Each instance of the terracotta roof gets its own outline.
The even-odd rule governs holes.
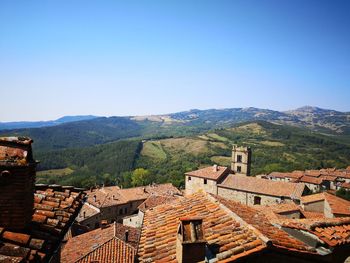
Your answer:
[[[304,174],[308,176],[317,177],[319,177],[321,175],[321,171],[319,170],[305,170]]]
[[[316,202],[324,200],[324,194],[322,193],[316,193],[318,194],[313,194],[304,196],[301,198],[301,202],[305,204]]]
[[[289,173],[273,172],[268,175],[269,176],[277,178],[283,178],[298,179],[302,177],[303,176],[303,172],[301,171],[295,171],[291,173]]]
[[[33,141],[32,139],[25,137],[0,137],[0,166],[21,166],[35,163],[32,156],[32,152],[31,145]]]
[[[326,168],[327,169],[313,170],[297,171],[281,173],[283,172],[273,172],[268,175],[268,176],[278,178],[288,178],[299,179],[303,176],[305,176],[317,178],[322,178],[329,181],[334,181],[338,178],[350,178],[350,170],[344,169]]]
[[[326,192],[322,192],[324,193],[320,193],[306,196],[302,197],[301,201],[305,204],[322,201],[326,201],[329,205],[332,213],[336,215],[350,216],[350,201],[349,201],[328,193]]]
[[[331,208],[332,213],[336,215],[343,215],[350,216],[350,201],[343,199],[334,195],[328,193],[324,193],[325,199]]]
[[[215,166],[211,166],[194,171],[189,172],[185,174],[185,175],[197,177],[204,178],[212,180],[216,180],[220,179],[223,175],[225,175],[229,173],[229,169],[228,167],[213,165]]]
[[[146,200],[149,196],[153,194],[158,195],[170,195],[168,196],[177,195],[181,195],[181,192],[175,187],[172,184],[169,183],[165,184],[159,184],[133,188],[121,189],[118,187],[114,186],[91,190],[87,192],[87,202],[99,208],[102,207],[106,207],[121,204],[125,204],[132,201],[141,200]],[[94,200],[94,196],[96,196],[96,201]]]
[[[181,197],[177,196],[166,196],[152,195],[146,199],[141,205],[137,208],[143,212],[144,212],[148,209],[150,209],[163,204],[169,203]]]
[[[278,204],[270,205],[266,207],[267,206],[261,206],[261,209],[265,209],[267,208],[271,209],[274,213],[281,214],[287,213],[290,212],[298,212],[300,211],[300,207],[294,203],[281,203],[283,204]]]
[[[89,218],[95,215],[100,213],[100,209],[93,206],[86,202],[84,202],[84,203],[80,211],[80,212],[76,218],[77,223],[78,222],[81,222],[88,218]]]
[[[177,262],[176,257],[176,246],[177,234],[180,218],[186,217],[191,218],[203,218],[203,227],[204,237],[216,258],[221,262],[234,260],[262,250],[265,246],[258,231],[248,227],[227,211],[220,207],[219,203],[212,201],[204,192],[198,192],[165,205],[161,205],[146,211],[144,218],[139,246],[138,255],[140,262]]]
[[[76,261],[76,263],[94,263],[98,262],[113,263],[133,263],[135,258],[136,253],[136,249],[123,241],[116,237],[112,237],[112,238],[103,244],[96,248],[88,254]]]
[[[284,231],[277,227],[271,224],[269,218],[265,215],[263,206],[261,210],[256,207],[247,206],[240,203],[217,196],[215,197],[218,201],[227,207],[233,212],[243,219],[244,221],[258,229],[264,235],[271,240],[273,245],[277,247],[282,248],[293,251],[305,252],[310,253],[316,253],[316,250],[313,248],[291,236]]]
[[[125,240],[125,233],[128,229],[128,244],[136,249],[140,233],[140,230],[132,227],[128,227],[118,223],[108,225],[104,228],[99,228],[81,235],[76,236],[68,240],[61,252],[61,262],[64,263],[76,262],[79,259],[87,255],[98,247],[109,241],[115,236],[121,240]]]
[[[309,211],[301,210],[301,212],[307,220],[308,219],[318,219],[325,218],[324,213],[319,212],[315,212]]]
[[[46,262],[51,257],[53,252],[58,246],[69,228],[80,209],[84,195],[81,190],[69,187],[38,185],[35,195],[34,212],[30,225],[24,230],[20,232],[13,232],[0,227],[0,258],[14,259],[14,263],[18,259],[23,260],[19,262]]]
[[[321,185],[323,183],[323,179],[320,177],[304,176],[303,176],[299,179],[301,183],[302,182],[312,184]]]
[[[280,225],[283,227],[301,230],[307,231],[317,236],[321,240],[330,246],[333,247],[345,244],[350,244],[350,218],[348,217],[346,218],[342,218],[304,219],[293,219],[276,221],[275,223]]]
[[[295,199],[300,199],[303,193],[305,186],[303,183],[294,183],[278,181],[273,181],[265,179],[262,179],[254,177],[235,175],[228,175],[225,179],[219,186],[237,190],[255,193],[258,193],[266,195],[282,197],[287,197]]]

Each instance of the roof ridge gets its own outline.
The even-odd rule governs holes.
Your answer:
[[[122,243],[130,248],[135,250],[135,254],[136,253],[136,249],[119,238],[113,235],[111,238],[94,248],[86,254],[77,259],[75,262],[77,262],[83,259],[88,256],[96,250],[100,248],[106,244],[114,240],[115,238],[118,241],[124,242]]]
[[[222,209],[230,216],[235,220],[254,232],[257,236],[259,238],[268,246],[272,245],[272,241],[267,237],[259,230],[250,224],[248,223],[230,209],[223,204],[213,196],[209,194],[205,193],[205,195],[209,201],[213,202],[214,203],[218,203],[219,207]]]

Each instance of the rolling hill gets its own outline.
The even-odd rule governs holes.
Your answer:
[[[345,113],[332,110],[328,110],[307,106],[292,111],[282,112],[264,109],[250,108],[243,108],[200,110],[193,110],[165,115],[140,116],[128,117],[101,117],[85,120],[70,122],[71,118],[63,118],[65,123],[48,127],[6,130],[0,131],[0,136],[28,136],[34,139],[34,143],[35,150],[44,151],[71,148],[86,147],[128,138],[143,138],[150,139],[193,136],[207,132],[214,129],[227,128],[242,122],[253,121],[266,121],[277,124],[283,124],[308,129],[326,134],[337,135],[337,138],[342,139],[346,142],[350,139],[350,113]]]
[[[85,187],[94,184],[94,181],[99,183],[104,182],[108,184],[113,181],[123,185],[126,174],[134,169],[142,167],[150,171],[149,183],[154,182],[171,182],[178,186],[183,185],[183,173],[207,165],[211,165],[215,163],[228,166],[230,162],[232,144],[238,144],[251,146],[253,151],[252,168],[253,175],[275,171],[289,171],[299,169],[330,167],[342,168],[348,166],[350,162],[350,141],[339,140],[337,135],[325,135],[308,129],[285,125],[276,124],[264,121],[252,121],[229,126],[231,127],[214,129],[207,132],[187,136],[168,138],[147,139],[142,141],[138,139],[128,140],[121,140],[114,143],[104,144],[81,149],[68,149],[49,152],[39,152],[36,157],[40,157],[42,162],[39,169],[70,168],[75,172],[60,177],[50,176],[46,178],[40,178],[41,182],[62,183],[72,182]],[[128,157],[124,159],[120,157],[125,152]],[[109,160],[108,164],[104,163],[104,159]]]

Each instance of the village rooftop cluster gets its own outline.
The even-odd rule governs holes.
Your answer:
[[[0,139],[0,262],[159,262],[189,263],[194,262],[344,262],[350,255],[350,202],[335,196],[334,192],[340,188],[350,189],[350,168],[340,170],[328,169],[282,173],[274,172],[268,175],[250,176],[252,150],[247,147],[233,146],[231,167],[211,166],[184,174],[185,190],[180,190],[170,184],[155,184],[133,188],[123,189],[117,186],[99,187],[87,190],[68,186],[35,184],[36,163],[32,151],[32,140],[28,138],[8,137]]]

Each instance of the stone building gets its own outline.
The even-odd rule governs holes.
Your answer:
[[[31,145],[33,141],[29,138],[17,137],[7,137],[5,138],[0,138],[0,256],[0,262],[60,262],[59,253],[63,240],[69,237],[71,226],[82,204],[82,200],[84,196],[83,190],[72,187],[64,187],[56,185],[35,185],[36,163],[33,157]]]
[[[104,187],[87,191],[87,198],[76,220],[80,226],[85,226],[89,230],[99,228],[102,220],[108,221],[106,223],[118,222],[122,223],[124,218],[128,217],[129,221],[135,225],[139,225],[138,218],[139,206],[151,196],[167,196],[171,197],[176,196],[181,196],[182,194],[178,189],[171,184],[155,184],[153,185],[123,189],[121,189],[117,186]]]
[[[301,196],[306,194],[307,190],[304,183],[278,182],[249,176],[251,163],[251,149],[247,147],[240,147],[233,145],[232,154],[231,171],[228,167],[218,166],[216,165],[185,173],[185,190],[186,194],[192,194],[200,190],[203,190],[209,193],[235,200],[247,205],[269,205],[279,203],[293,202],[300,203]]]

